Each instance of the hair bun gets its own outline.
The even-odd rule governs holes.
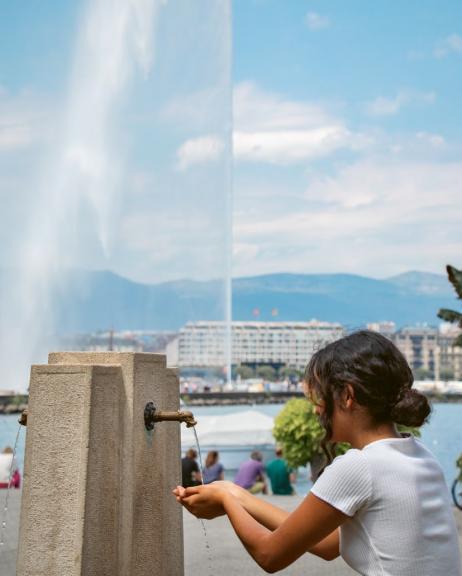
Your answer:
[[[424,424],[431,412],[431,407],[427,398],[421,393],[414,389],[408,388],[397,402],[392,408],[390,414],[392,419],[395,423],[407,426],[412,426],[419,427]]]

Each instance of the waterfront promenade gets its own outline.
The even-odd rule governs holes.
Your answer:
[[[206,548],[206,543],[200,522],[184,510],[185,570],[185,576],[208,576],[212,574],[222,574],[226,576],[255,576],[266,573],[252,561],[235,535],[226,518],[221,518],[205,522],[209,549]],[[345,576],[356,574],[340,558],[332,562],[326,562],[311,555],[306,554],[290,567],[278,573],[288,576]],[[15,569],[20,500],[21,491],[11,491],[9,517],[5,544],[0,550],[0,576],[15,576]],[[273,503],[290,510],[297,506],[303,496],[265,496]],[[462,548],[462,512],[455,510],[456,519],[459,533],[459,541]],[[0,491],[0,499],[4,493]]]

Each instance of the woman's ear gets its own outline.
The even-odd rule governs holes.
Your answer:
[[[344,405],[346,409],[352,409],[354,405],[355,401],[354,389],[352,385],[348,384],[347,385],[344,390]]]

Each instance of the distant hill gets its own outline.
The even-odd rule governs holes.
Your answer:
[[[235,320],[308,320],[314,318],[327,321],[338,321],[350,328],[358,327],[372,321],[392,320],[399,326],[419,323],[438,324],[437,312],[440,307],[457,307],[458,303],[446,276],[419,272],[410,272],[384,280],[380,280],[349,274],[275,274],[233,279],[233,316]],[[67,286],[55,303],[57,329],[60,333],[85,332],[112,327],[119,330],[131,329],[177,330],[188,321],[222,319],[224,314],[224,287],[221,281],[200,282],[185,280],[152,285],[140,284],[106,271],[92,272],[74,271],[69,276]],[[258,308],[259,316],[253,315]]]

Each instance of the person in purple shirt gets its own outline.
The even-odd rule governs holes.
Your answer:
[[[251,453],[250,458],[242,463],[234,480],[234,483],[244,488],[253,494],[262,493],[267,495],[267,487],[264,475],[264,468],[262,462],[262,454],[258,450]]]

